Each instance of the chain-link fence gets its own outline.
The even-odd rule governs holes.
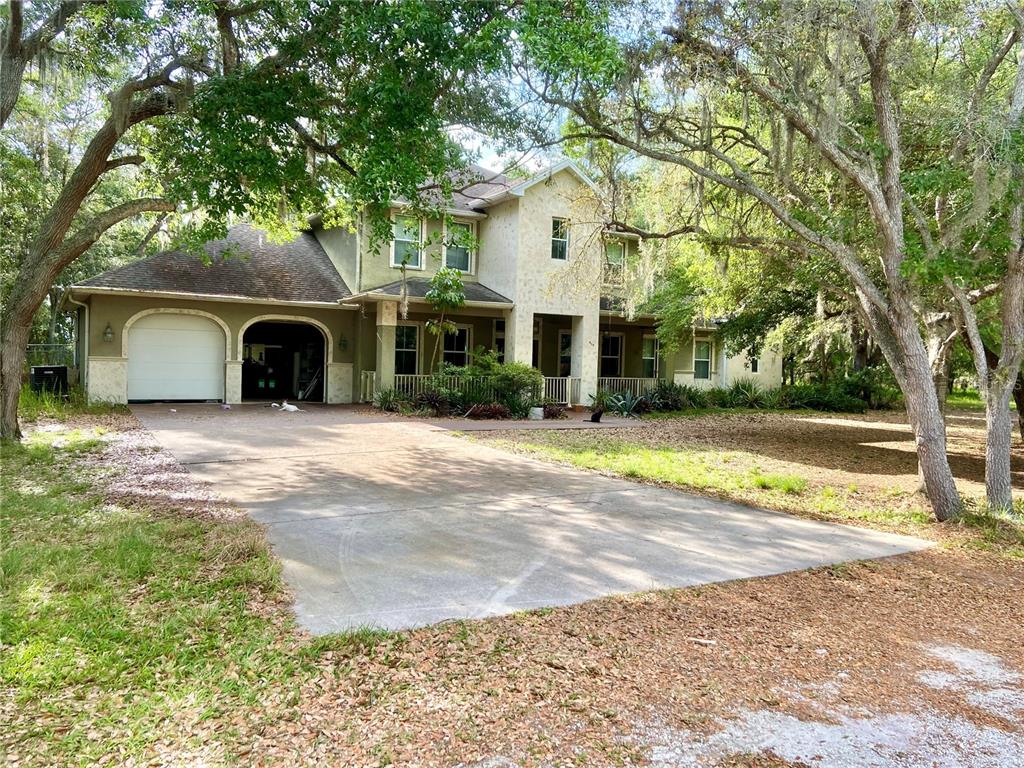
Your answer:
[[[75,363],[75,349],[73,344],[29,344],[26,348],[26,367],[39,366],[54,366],[58,365],[74,367]]]

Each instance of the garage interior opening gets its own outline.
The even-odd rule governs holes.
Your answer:
[[[318,328],[304,322],[264,321],[253,324],[246,330],[243,339],[242,396],[244,400],[279,400],[283,399],[324,402],[326,339]]]

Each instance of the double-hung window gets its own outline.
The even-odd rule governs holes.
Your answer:
[[[395,354],[395,374],[418,374],[418,327],[414,325],[398,325],[396,329]]]
[[[604,333],[601,338],[600,361],[600,377],[621,377],[622,345],[622,334]]]
[[[445,363],[457,366],[465,366],[469,364],[470,342],[470,331],[468,327],[459,327],[452,333],[445,333],[443,341],[443,358]]]
[[[711,374],[711,355],[712,349],[710,341],[696,341],[694,345],[694,378],[702,380],[710,380]]]
[[[404,266],[415,269],[422,269],[422,253],[420,247],[421,224],[419,219],[413,216],[401,215],[395,215],[393,222],[393,238],[392,243],[391,266],[396,267]]]
[[[606,265],[613,270],[619,270],[623,267],[625,259],[625,250],[623,242],[619,241],[611,241],[606,244],[605,251],[605,255]]]
[[[506,325],[504,319],[494,319],[493,333],[494,343],[493,348],[499,362],[504,364],[505,358],[505,333]]]
[[[474,228],[472,224],[467,222],[453,222],[447,226],[444,250],[444,266],[469,274],[472,270],[472,245],[474,234]]]
[[[557,260],[567,260],[569,251],[569,227],[567,218],[552,218],[551,241],[551,258]]]
[[[642,342],[642,376],[645,378],[657,378],[659,367],[659,344],[656,335],[644,335]]]
[[[755,357],[751,357],[749,360],[750,370],[752,374],[759,374],[759,358]]]

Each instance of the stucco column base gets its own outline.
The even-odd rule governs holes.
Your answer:
[[[224,401],[229,404],[238,404],[242,402],[242,361],[231,360],[225,362],[225,384]]]
[[[353,403],[353,363],[336,363],[332,362],[327,365],[326,390],[326,402],[330,404]]]
[[[104,357],[90,356],[88,360],[88,398],[90,402],[127,403],[127,357]]]

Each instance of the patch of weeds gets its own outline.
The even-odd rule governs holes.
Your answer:
[[[757,472],[753,474],[751,481],[754,487],[767,490],[776,490],[786,494],[795,495],[802,493],[807,487],[807,480],[795,475],[773,474],[762,474]]]
[[[371,626],[363,626],[346,631],[319,636],[304,648],[303,654],[306,658],[317,659],[329,652],[347,656],[352,656],[369,653],[385,647],[397,648],[405,642],[405,634]]]
[[[33,422],[45,417],[61,420],[78,415],[98,415],[128,412],[127,406],[103,402],[89,402],[81,388],[73,387],[65,397],[46,390],[38,392],[26,384],[20,392],[18,409],[20,418],[27,422]]]
[[[1015,558],[1024,559],[1024,499],[1015,500],[1013,512],[1008,513],[990,510],[985,503],[965,498],[965,512],[956,520],[945,524],[970,531],[975,536],[971,541],[971,546],[983,550],[995,550]]]

